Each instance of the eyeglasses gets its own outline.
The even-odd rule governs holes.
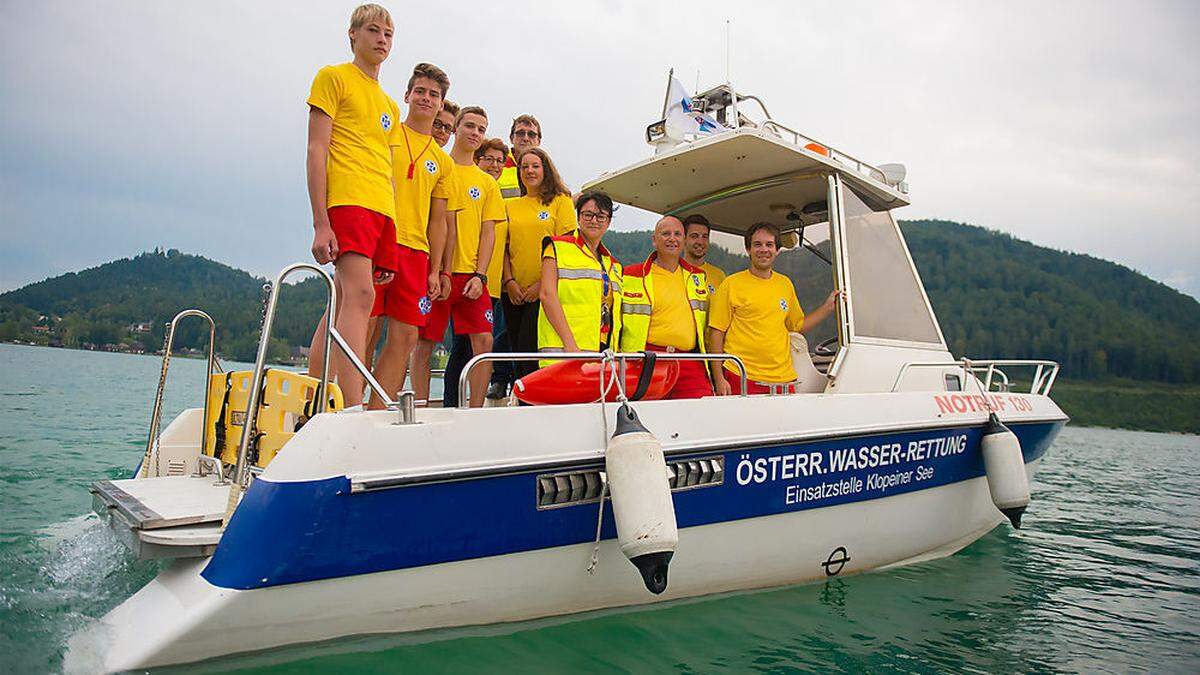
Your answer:
[[[585,221],[593,221],[600,224],[606,223],[611,220],[611,215],[592,211],[582,211],[579,215],[580,220]]]
[[[452,132],[454,127],[450,124],[436,120],[434,120],[432,124],[433,128],[441,130],[447,132]]]
[[[513,132],[513,136],[525,138],[536,139],[540,137],[540,132],[532,130],[521,129]]]
[[[483,164],[481,163],[499,164],[504,162],[505,158],[501,157],[490,156],[484,155],[479,158],[478,163]]]

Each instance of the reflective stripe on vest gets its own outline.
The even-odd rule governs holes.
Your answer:
[[[622,267],[602,248],[599,262],[580,240],[570,241],[556,238],[552,240],[558,273],[557,293],[567,323],[579,348],[584,351],[599,351],[601,336],[601,306],[603,299],[605,269],[609,279],[610,291],[613,295],[612,326],[609,341],[615,346],[615,336],[620,334],[622,322]],[[544,308],[540,308],[538,318],[538,351],[561,350],[564,346],[562,340],[547,318]],[[549,365],[555,361],[543,361],[540,365]]]
[[[622,329],[618,343],[620,351],[641,351],[646,348],[654,295],[650,268],[654,257],[653,253],[642,268],[645,276],[638,276],[632,273],[624,276],[621,313],[623,317]],[[707,326],[708,294],[706,276],[703,271],[695,272],[683,268],[685,293],[688,300],[696,330],[698,352],[705,352],[705,331]]]

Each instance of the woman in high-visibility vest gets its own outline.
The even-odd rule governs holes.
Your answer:
[[[538,321],[538,346],[540,351],[599,351],[616,346],[616,336],[620,335],[622,266],[603,245],[602,240],[611,223],[613,203],[605,193],[589,192],[581,195],[576,201],[579,229],[574,235],[546,237],[543,253],[540,295],[541,306]]]

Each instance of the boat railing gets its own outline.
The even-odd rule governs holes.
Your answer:
[[[803,149],[823,154],[862,175],[903,193],[908,193],[908,184],[903,180],[891,180],[882,169],[859,159],[851,155],[798,132],[772,119],[768,119],[759,124],[760,128],[774,133],[782,138]]]
[[[958,361],[924,362],[911,362],[903,365],[891,389],[892,393],[897,391],[903,379],[910,369],[923,368],[961,368],[963,373],[963,388],[969,378],[974,377],[981,381],[981,387],[986,392],[998,391],[1003,392],[1010,391],[1011,382],[1004,368],[1028,368],[1033,370],[1028,394],[1048,396],[1059,373],[1060,366],[1056,361],[1027,359],[1005,359],[975,360],[964,358]]]
[[[336,316],[336,291],[332,276],[319,266],[311,263],[293,263],[280,271],[273,283],[269,283],[264,287],[269,291],[264,305],[261,333],[233,476],[234,482],[230,497],[229,514],[235,508],[248,473],[247,452],[254,431],[268,352],[279,296],[285,280],[296,272],[309,271],[318,275],[324,282],[327,288],[324,352],[320,380],[314,398],[317,413],[325,412],[328,406],[329,366],[332,346],[336,345],[388,409],[397,409],[400,405],[391,398],[350,347],[332,324],[332,317]]]
[[[159,381],[153,405],[145,451],[138,477],[148,477],[152,459],[157,463],[157,454],[154,450],[158,449],[163,399],[167,379],[175,334],[178,325],[184,318],[197,317],[207,322],[209,327],[209,335],[207,357],[207,371],[203,387],[204,401],[201,442],[201,456],[207,447],[209,434],[207,421],[209,414],[208,388],[211,377],[215,372],[222,372],[215,355],[215,322],[208,313],[193,308],[183,310],[176,314],[169,323],[164,337],[163,352]],[[203,464],[197,464],[198,473]]]
[[[459,395],[458,408],[467,408],[469,403],[468,379],[473,368],[482,363],[499,361],[524,362],[550,360],[560,360],[603,361],[610,358],[617,364],[619,381],[624,382],[625,367],[628,361],[647,359],[646,353],[642,352],[521,352],[501,353],[489,352],[474,356],[466,363],[459,377]],[[747,372],[743,361],[735,355],[723,353],[714,354],[678,352],[654,352],[655,358],[659,360],[694,361],[726,361],[733,362],[739,370],[741,395],[745,397],[747,388]]]

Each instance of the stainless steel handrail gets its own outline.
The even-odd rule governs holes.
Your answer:
[[[1007,374],[998,367],[1003,366],[1029,367],[1036,369],[1029,393],[1037,395],[1049,395],[1060,368],[1059,363],[1048,360],[1024,359],[999,359],[977,360],[964,358],[958,361],[926,362],[910,362],[903,365],[890,391],[895,392],[910,368],[963,368],[964,380],[968,374],[982,373],[984,377],[984,391],[989,391],[995,374],[999,374],[1005,384],[1009,382]],[[963,386],[967,386],[965,380]]]
[[[801,140],[807,143],[813,143],[825,148],[829,153],[828,157],[849,166],[851,162],[856,173],[869,178],[897,191],[903,193],[908,192],[903,187],[903,181],[894,182],[888,181],[883,171],[877,167],[845,152],[835,148],[826,143],[800,133],[772,119],[762,122],[761,127],[769,127],[777,132],[786,133],[792,135],[792,144],[803,148]]]
[[[336,315],[336,289],[331,275],[319,266],[309,263],[294,263],[283,268],[278,274],[271,288],[263,314],[261,333],[238,450],[228,511],[230,515],[235,507],[246,477],[246,457],[250,440],[254,432],[265,367],[279,296],[284,280],[295,272],[302,270],[312,271],[321,277],[328,289],[325,326],[326,332],[320,384],[315,394],[318,413],[327,409],[330,353],[333,340],[333,320]]]
[[[322,373],[316,395],[317,413],[326,412],[328,404],[329,365],[332,346],[337,346],[389,409],[395,409],[397,405],[373,376],[331,323],[336,313],[336,289],[331,275],[319,266],[311,263],[293,263],[279,272],[271,289],[263,315],[262,330],[239,445],[227,517],[235,508],[249,468],[246,463],[248,447],[255,425],[267,354],[280,292],[285,279],[295,272],[305,270],[318,274],[327,286],[326,331]]]
[[[465,365],[459,377],[459,408],[467,408],[469,403],[468,379],[470,373],[477,364],[490,361],[507,361],[522,362],[548,360],[572,360],[601,361],[609,354],[602,352],[524,352],[502,353],[489,352],[473,356]],[[655,357],[661,360],[732,361],[739,369],[742,396],[746,396],[747,372],[743,361],[737,356],[730,354],[714,354],[679,352],[655,352]],[[618,352],[610,354],[623,370],[626,360],[641,360],[646,358],[643,352]]]
[[[164,342],[160,379],[153,406],[146,447],[139,476],[144,477],[149,475],[149,464],[155,447],[158,443],[159,430],[161,422],[162,404],[175,332],[178,324],[182,319],[194,316],[204,319],[210,326],[206,377],[204,381],[203,394],[204,400],[200,454],[206,452],[209,433],[208,425],[209,409],[208,391],[209,381],[215,370],[221,372],[215,356],[215,321],[205,312],[192,308],[178,312],[169,323]]]

